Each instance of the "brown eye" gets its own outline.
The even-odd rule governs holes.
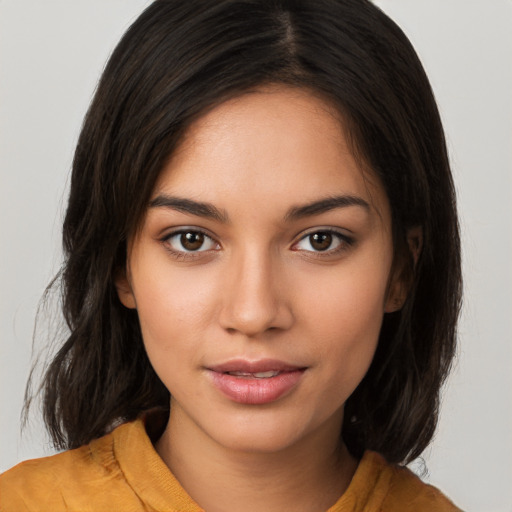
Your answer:
[[[333,237],[332,233],[326,232],[320,232],[309,235],[309,240],[312,248],[317,251],[324,251],[328,250],[331,246],[333,241]]]
[[[342,233],[332,230],[318,230],[305,235],[293,246],[293,250],[298,250],[303,252],[320,253],[331,255],[343,249],[347,249],[355,242],[352,238]]]
[[[201,248],[204,242],[205,237],[203,233],[197,232],[189,232],[185,233],[182,233],[180,237],[180,242],[184,249],[188,251],[196,251]]]
[[[175,252],[181,253],[203,252],[219,248],[217,242],[203,232],[194,230],[183,230],[173,233],[163,239],[166,245]]]

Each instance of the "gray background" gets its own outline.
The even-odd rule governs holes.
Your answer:
[[[417,49],[431,79],[446,128],[459,199],[464,252],[465,301],[460,328],[459,360],[445,391],[438,434],[424,456],[429,472],[427,479],[444,490],[461,508],[478,512],[512,512],[512,206],[512,2],[508,0],[380,0],[376,1],[404,30]],[[145,0],[0,0],[0,437],[0,472],[24,459],[52,453],[36,413],[32,418],[29,429],[20,437],[19,415],[30,365],[33,324],[38,300],[60,263],[60,224],[65,202],[68,173],[80,125],[104,62],[129,24],[149,2]]]

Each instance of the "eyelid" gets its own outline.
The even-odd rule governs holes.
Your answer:
[[[333,255],[348,249],[355,244],[355,240],[353,237],[348,235],[342,230],[338,228],[320,226],[320,227],[311,228],[300,234],[292,245],[292,250],[300,251],[314,255],[319,257]],[[328,233],[339,239],[339,244],[334,248],[325,250],[325,251],[301,249],[294,249],[298,244],[312,235],[317,233]]]
[[[216,238],[205,229],[195,226],[180,226],[166,232],[163,236],[159,237],[160,241],[170,253],[180,258],[193,258],[213,250],[217,250],[220,248],[220,244]],[[186,233],[199,233],[210,240],[217,247],[206,249],[200,249],[193,251],[175,249],[170,245],[169,241],[173,238],[179,235],[185,234]]]

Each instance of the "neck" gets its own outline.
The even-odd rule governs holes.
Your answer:
[[[339,436],[341,423],[330,431],[321,430],[313,432],[300,442],[276,452],[263,452],[234,450],[218,444],[195,424],[190,424],[178,411],[171,414],[166,430],[156,445],[157,451],[186,491],[207,512],[227,512],[243,510],[247,512],[269,512],[287,510],[315,512],[325,511],[336,502],[348,487],[358,463],[349,453]]]

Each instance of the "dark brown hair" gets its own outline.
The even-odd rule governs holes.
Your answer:
[[[48,368],[43,382],[45,422],[57,448],[74,448],[108,432],[117,422],[131,420],[146,410],[169,407],[169,393],[154,372],[145,353],[136,312],[121,306],[114,284],[115,273],[125,265],[127,240],[141,222],[157,177],[192,121],[216,104],[262,85],[281,84],[309,89],[334,104],[347,122],[356,153],[379,176],[391,203],[395,253],[404,253],[406,231],[416,225],[423,229],[423,249],[414,271],[410,260],[411,290],[402,311],[385,315],[377,351],[367,375],[347,402],[342,435],[352,453],[359,457],[366,449],[376,450],[392,462],[407,462],[419,455],[431,440],[437,422],[439,393],[453,358],[461,291],[460,252],[454,191],[442,126],[430,85],[414,50],[402,31],[368,0],[158,0],[151,4],[127,31],[110,58],[84,122],[74,158],[69,201],[62,234],[66,258],[62,271],[63,311],[70,333]]]

